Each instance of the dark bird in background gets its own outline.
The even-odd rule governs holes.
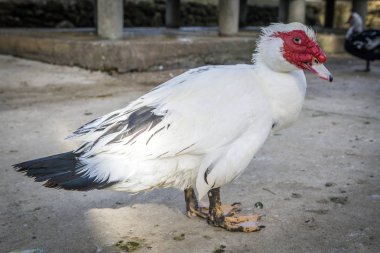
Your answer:
[[[350,27],[346,34],[345,45],[345,50],[349,53],[353,55],[362,59],[366,60],[366,72],[370,71],[370,61],[372,61],[380,59],[380,30],[363,30],[363,23],[362,19],[358,13],[353,12],[348,20]]]

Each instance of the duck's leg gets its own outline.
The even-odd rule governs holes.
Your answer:
[[[369,72],[370,70],[370,61],[368,60],[366,60],[366,67],[365,72]]]
[[[370,60],[366,60],[366,68],[364,69],[355,70],[355,72],[370,72]]]
[[[188,188],[184,190],[186,204],[187,216],[191,218],[197,216],[203,218],[207,218],[208,216],[207,208],[199,207],[196,195],[193,188],[191,187]]]
[[[186,189],[185,188],[184,192],[186,204],[186,209],[187,213],[186,214],[189,218],[198,216],[199,217],[203,218],[208,219],[209,215],[209,207],[207,206],[200,206],[197,200],[197,198],[194,189],[190,187]],[[222,210],[225,216],[232,216],[240,212],[241,210],[241,204],[239,203],[234,203],[230,205],[221,204],[221,210]]]
[[[211,189],[208,193],[209,200],[210,204],[209,208],[208,223],[216,226],[224,228],[229,231],[235,232],[239,231],[240,232],[249,232],[258,231],[264,226],[259,226],[256,222],[260,219],[260,215],[239,216],[238,214],[226,215],[222,208],[220,197],[220,188],[214,188],[216,189]]]

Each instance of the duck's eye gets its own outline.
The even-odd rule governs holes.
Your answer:
[[[293,39],[294,43],[299,44],[301,44],[301,38],[297,37]]]

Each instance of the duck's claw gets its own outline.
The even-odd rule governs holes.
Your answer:
[[[251,221],[256,222],[261,219],[261,215],[257,214],[253,214],[255,215],[239,216],[237,216],[225,217],[225,221],[227,221],[231,223],[241,223]]]
[[[243,216],[233,215],[235,216],[226,216],[222,219],[213,219],[214,222],[211,222],[213,225],[221,227],[229,231],[234,232],[252,232],[261,230],[265,226],[260,226],[257,222],[261,217],[261,215],[257,214],[253,215]]]
[[[198,217],[206,219],[208,216],[208,210],[203,209],[205,208],[200,207],[196,208],[190,207],[187,211],[186,215],[188,215],[186,216],[190,218],[197,217]]]
[[[222,227],[229,231],[234,232],[253,232],[261,230],[265,226],[261,226],[256,223],[258,222],[252,221],[244,221],[246,222],[238,223],[232,223],[226,222],[220,226]]]

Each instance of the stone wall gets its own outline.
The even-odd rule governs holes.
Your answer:
[[[94,1],[90,0],[70,1],[66,2],[56,1],[30,1],[27,0],[23,1],[4,1],[0,2],[0,27],[90,27],[94,26]]]
[[[380,29],[380,2],[379,0],[377,1],[370,1],[368,5],[368,14],[366,24],[367,27],[371,28],[375,28]]]
[[[35,1],[37,0],[17,0],[9,1],[0,0],[0,27],[35,27],[58,28],[87,27],[93,27],[95,22],[94,13],[94,0],[63,1],[55,0]],[[124,0],[124,27],[141,27],[164,26],[165,12],[165,0],[143,1]],[[183,26],[217,26],[217,5],[209,3],[192,2],[189,1],[181,3],[181,20]],[[248,6],[246,25],[259,25],[266,24],[277,21],[277,7],[255,6]]]

